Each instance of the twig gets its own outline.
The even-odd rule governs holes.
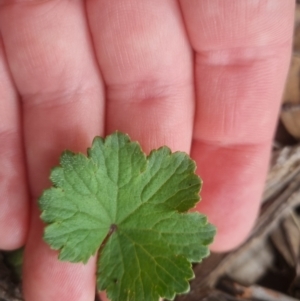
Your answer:
[[[291,103],[287,102],[287,103],[282,104],[281,110],[283,111],[281,112],[290,112],[299,111],[300,109],[300,104],[298,103]]]
[[[253,285],[249,287],[246,287],[234,282],[227,280],[223,280],[221,285],[227,290],[231,292],[233,294],[240,299],[245,300],[269,301],[299,301],[299,300],[286,295],[276,291],[257,285]]]

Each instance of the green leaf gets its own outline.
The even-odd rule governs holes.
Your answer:
[[[153,151],[147,157],[142,151],[138,143],[132,142],[127,135],[117,132],[105,138],[95,137],[87,156],[66,151],[62,154],[59,167],[55,167],[51,173],[52,188],[45,191],[38,202],[42,211],[41,218],[49,225],[45,228],[44,239],[54,249],[59,250],[59,259],[74,262],[85,262],[99,250],[97,277],[98,290],[106,290],[109,298],[113,301],[133,300],[140,301],[156,301],[161,297],[173,300],[176,293],[183,293],[189,290],[188,280],[194,278],[191,262],[199,262],[209,254],[208,246],[212,241],[216,229],[207,220],[205,216],[198,213],[187,213],[199,200],[199,193],[201,186],[201,180],[195,173],[195,163],[185,153],[179,152],[171,153],[169,148],[163,147]]]

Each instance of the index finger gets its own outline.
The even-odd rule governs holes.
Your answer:
[[[279,106],[289,62],[292,38],[294,0],[246,1],[235,0],[228,2],[219,0],[191,1],[180,0],[181,6],[189,38],[195,53],[196,110],[192,150],[192,155],[197,161],[200,174],[204,181],[203,192],[203,200],[197,208],[209,216],[210,220],[219,230],[212,250],[225,251],[237,246],[243,241],[251,229],[258,211],[266,173],[268,168],[268,162],[273,134],[277,120]]]

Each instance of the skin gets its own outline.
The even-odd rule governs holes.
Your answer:
[[[114,0],[0,0],[0,167],[0,249],[11,250],[26,244],[24,271],[24,292],[26,300],[35,301],[61,300],[84,301],[93,300],[95,287],[95,258],[91,258],[87,265],[63,263],[57,260],[57,254],[42,241],[43,224],[39,221],[36,199],[48,185],[49,168],[57,163],[61,151],[66,148],[84,152],[94,136],[108,134],[117,129],[129,133],[132,139],[140,141],[145,151],[164,145],[190,153],[197,162],[199,175],[204,179],[201,204],[196,209],[208,215],[210,221],[218,227],[218,234],[212,247],[212,251],[226,251],[236,247],[244,241],[255,221],[267,171],[271,145],[290,57],[293,24],[294,0],[258,0],[254,1],[190,0]]]

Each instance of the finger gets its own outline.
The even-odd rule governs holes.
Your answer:
[[[57,163],[59,155],[64,148],[84,152],[94,136],[103,133],[103,92],[100,78],[95,60],[87,26],[83,1],[60,1],[11,1],[1,7],[0,14],[0,23],[9,64],[15,82],[23,100],[23,108],[25,143],[31,193],[34,200],[39,196],[44,188],[49,185],[48,178],[50,167]],[[50,250],[42,240],[42,227],[38,217],[38,210],[34,204],[30,234],[25,253],[24,276],[24,289],[25,299],[30,301],[53,300],[94,300],[95,280],[95,262],[92,258],[87,265],[61,263],[57,259],[57,253]]]
[[[198,210],[205,212],[218,229],[218,234],[212,249],[219,251],[228,250],[238,245],[245,239],[251,228],[258,210],[268,163],[271,143],[276,121],[285,78],[288,67],[292,35],[294,0],[253,1],[233,1],[229,3],[218,0],[208,1],[181,1],[181,6],[188,34],[195,53],[196,98],[197,103],[192,153],[197,162],[200,175],[204,178],[203,199]]]
[[[24,244],[28,230],[28,213],[29,205],[28,200],[29,196],[26,184],[25,169],[25,164],[23,150],[21,126],[20,109],[18,100],[18,96],[11,80],[6,62],[2,42],[0,39],[0,132],[0,225],[0,249],[4,249],[9,250],[19,248]]]
[[[146,151],[167,144],[174,150],[182,150],[188,152],[190,148],[194,110],[193,103],[192,54],[186,38],[177,2],[173,0],[162,1],[156,0],[139,1],[135,0],[108,1],[102,0],[87,0],[87,7],[88,17],[98,60],[106,84],[107,100],[107,133],[117,129],[126,132],[134,139],[138,140]]]
[[[99,297],[101,301],[109,301],[109,299],[107,297],[106,292],[102,291],[104,292],[99,292]]]

